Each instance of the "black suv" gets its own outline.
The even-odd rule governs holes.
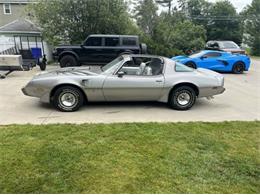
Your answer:
[[[100,65],[105,64],[111,61],[120,55],[125,54],[143,54],[147,52],[147,48],[145,44],[140,44],[138,36],[126,35],[90,35],[81,45],[73,46],[69,45],[59,46],[53,50],[53,55],[54,59],[59,61],[61,67],[79,66],[83,64],[91,64]]]

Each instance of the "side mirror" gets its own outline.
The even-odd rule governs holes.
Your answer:
[[[208,57],[206,56],[201,56],[200,59],[202,60]]]
[[[119,78],[122,78],[125,74],[123,71],[119,71],[117,74]]]
[[[84,48],[84,45],[82,44],[79,46],[82,48]]]

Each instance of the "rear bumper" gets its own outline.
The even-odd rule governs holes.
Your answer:
[[[199,93],[199,97],[209,97],[217,95],[224,93],[226,89],[224,87],[220,86],[216,87],[213,87],[201,88]]]

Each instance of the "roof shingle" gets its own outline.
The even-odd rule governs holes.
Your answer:
[[[9,33],[15,33],[24,34],[22,33],[31,34],[41,34],[41,30],[34,24],[30,21],[25,19],[19,19],[0,27],[0,34]]]

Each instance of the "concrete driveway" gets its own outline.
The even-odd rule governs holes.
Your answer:
[[[37,124],[62,123],[102,123],[125,122],[166,122],[207,121],[211,122],[220,121],[240,120],[247,121],[260,120],[260,59],[253,59],[251,70],[243,75],[225,74],[225,83],[226,91],[224,94],[217,96],[213,100],[199,99],[194,107],[188,111],[177,111],[169,109],[165,104],[157,103],[93,103],[83,107],[80,111],[72,113],[64,113],[57,111],[47,104],[40,103],[38,99],[25,96],[21,93],[21,88],[31,79],[33,75],[40,71],[38,67],[29,72],[16,72],[9,75],[6,79],[0,80],[0,124],[24,124],[28,123]],[[57,68],[56,66],[50,66],[49,69]]]

